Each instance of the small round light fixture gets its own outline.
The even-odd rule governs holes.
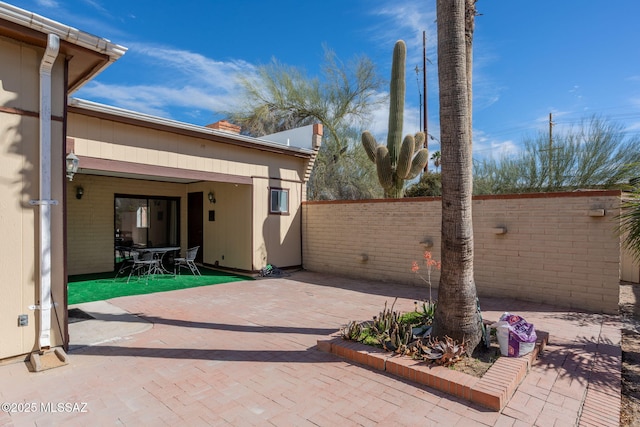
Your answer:
[[[79,201],[81,199],[84,193],[84,190],[82,186],[77,186],[76,189],[76,197]]]
[[[216,202],[215,194],[211,191],[208,194],[208,199],[211,204],[215,204]]]

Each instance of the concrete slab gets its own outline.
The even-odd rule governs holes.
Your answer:
[[[123,309],[107,301],[97,301],[93,302],[71,305],[70,304],[69,309],[79,309],[94,318],[74,322],[69,324],[69,337],[70,341],[69,352],[82,347],[101,344],[120,340],[128,336],[143,332],[152,328],[153,324],[134,314],[130,313]]]

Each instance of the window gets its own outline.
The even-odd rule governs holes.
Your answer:
[[[136,227],[139,228],[148,228],[149,226],[147,215],[148,207],[146,206],[139,206],[137,209],[137,216]]]
[[[289,205],[288,190],[283,189],[279,188],[270,188],[270,214],[289,214]]]
[[[114,214],[115,246],[151,247],[156,246],[179,246],[179,198],[138,196],[116,194],[114,198]]]

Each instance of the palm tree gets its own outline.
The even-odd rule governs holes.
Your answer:
[[[441,164],[441,153],[439,149],[438,151],[436,151],[432,154],[431,159],[436,169],[437,172]]]
[[[475,0],[437,0],[438,60],[442,165],[442,241],[441,245],[442,267],[438,295],[438,301],[434,321],[433,335],[439,337],[448,336],[459,341],[468,341],[468,353],[472,352],[481,340],[481,321],[477,311],[477,296],[473,269],[472,186],[472,155],[470,74],[467,69],[468,55],[470,48],[470,33],[474,32],[469,22],[468,16],[475,16]]]

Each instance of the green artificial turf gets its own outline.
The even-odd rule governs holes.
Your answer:
[[[253,280],[249,277],[241,276],[199,267],[202,276],[194,276],[189,273],[184,273],[176,276],[170,275],[156,275],[147,279],[134,277],[127,284],[127,276],[115,278],[115,272],[70,276],[68,284],[68,305],[95,301],[99,301],[124,296],[137,295],[212,285],[247,280]]]

